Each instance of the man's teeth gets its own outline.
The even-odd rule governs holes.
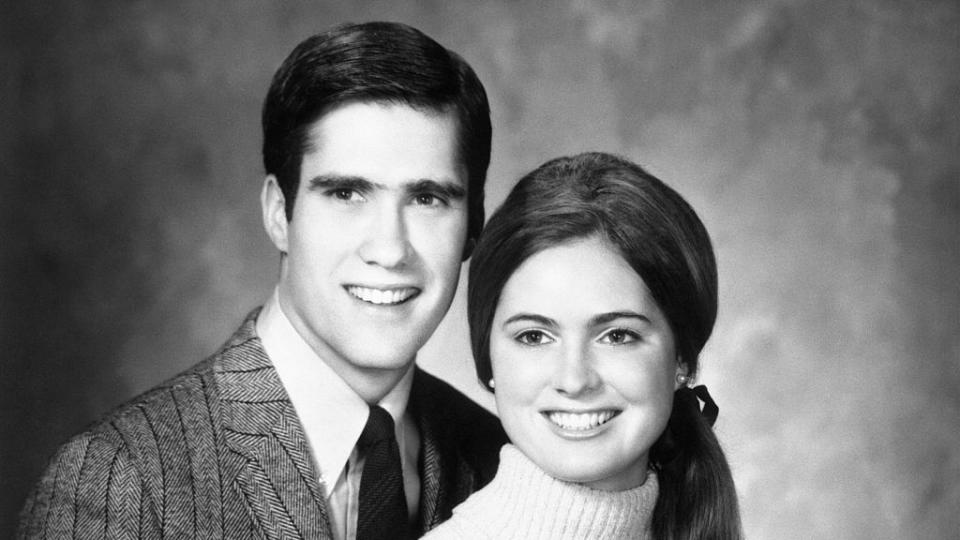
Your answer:
[[[359,299],[371,303],[381,305],[402,303],[416,294],[417,288],[405,288],[385,290],[355,286],[350,286],[347,289],[350,294]]]
[[[617,412],[610,410],[605,411],[585,413],[551,412],[547,414],[547,418],[553,423],[562,429],[571,430],[589,430],[605,423],[615,416]]]

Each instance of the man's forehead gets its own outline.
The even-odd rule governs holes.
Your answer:
[[[329,111],[309,128],[308,143],[301,166],[301,180],[306,181],[318,176],[354,177],[393,188],[426,180],[440,183],[466,185],[466,168],[459,157],[456,124],[452,114],[432,112],[428,114],[404,104],[354,102]]]
[[[308,138],[313,139],[323,124],[329,124],[327,119],[345,114],[352,115],[351,111],[367,111],[371,113],[378,111],[386,112],[391,111],[428,118],[433,120],[452,124],[455,128],[459,129],[459,117],[454,106],[435,106],[411,103],[402,100],[372,99],[351,99],[336,103],[323,109],[307,127]]]

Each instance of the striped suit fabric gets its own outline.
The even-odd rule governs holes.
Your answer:
[[[191,369],[116,409],[93,427],[70,440],[57,452],[26,503],[21,514],[18,538],[264,538],[269,539],[332,538],[324,495],[299,419],[255,331],[256,310],[218,352]],[[453,507],[489,481],[496,472],[499,448],[507,439],[495,417],[444,382],[417,368],[409,406],[421,433],[421,470],[420,531],[427,531],[449,517]]]

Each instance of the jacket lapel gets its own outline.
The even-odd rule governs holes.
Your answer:
[[[255,312],[223,348],[215,368],[218,387],[223,405],[224,435],[228,449],[232,452],[236,465],[224,480],[231,484],[248,506],[248,512],[265,538],[332,538],[325,501],[300,422],[286,392],[255,331]]]
[[[450,435],[450,427],[442,412],[447,404],[437,403],[429,384],[429,377],[417,367],[410,399],[411,407],[421,435],[421,460],[420,464],[421,486],[420,512],[421,516],[421,530],[425,532],[450,518],[454,506],[466,499],[474,490],[474,472],[459,455],[454,440]]]

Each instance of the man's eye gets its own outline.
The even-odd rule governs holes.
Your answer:
[[[442,204],[444,201],[439,197],[433,194],[429,193],[423,193],[415,196],[415,201],[418,205],[427,206],[436,206]]]
[[[361,193],[354,189],[348,188],[335,188],[337,189],[332,189],[326,192],[327,196],[328,196],[339,201],[348,202],[359,202],[363,200],[363,197]]]
[[[613,329],[607,332],[601,337],[601,341],[613,345],[621,345],[635,341],[640,338],[636,333],[630,330],[621,328]]]
[[[515,338],[517,341],[525,345],[532,345],[530,346],[542,345],[550,342],[553,340],[547,334],[539,330],[528,330],[518,334]]]

